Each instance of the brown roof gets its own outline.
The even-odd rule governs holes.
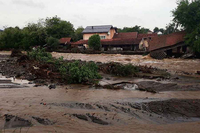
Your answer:
[[[138,43],[142,40],[134,39],[135,38],[122,39],[118,38],[120,39],[109,39],[101,40],[101,44],[104,45],[129,45],[140,44]]]
[[[140,39],[149,37],[153,37],[158,36],[157,33],[153,33],[149,34],[138,34],[138,38]]]
[[[88,42],[88,40],[80,40],[76,42],[72,42],[71,45],[78,45],[87,44]]]
[[[104,45],[129,45],[140,44],[138,43],[142,40],[140,39],[132,39],[128,38],[130,39],[105,39],[101,40],[101,44]],[[78,45],[87,44],[88,42],[88,40],[80,40],[78,41],[70,44],[74,45]]]
[[[72,38],[68,38],[70,37],[66,38],[62,38],[59,40],[60,44],[69,44],[71,42]]]
[[[138,32],[129,32],[125,33],[115,33],[114,37],[112,38],[115,39],[119,38],[122,39],[128,39],[137,38]]]
[[[149,51],[151,51],[162,48],[170,46],[177,44],[181,42],[184,42],[185,41],[184,37],[185,39],[186,32],[182,31],[180,32],[178,32],[167,35],[157,36],[152,38],[149,43]]]

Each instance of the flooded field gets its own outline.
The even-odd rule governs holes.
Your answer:
[[[194,76],[197,70],[199,70],[200,61],[198,60],[167,59],[158,61],[150,58],[141,56],[113,55],[90,55],[53,53],[54,58],[62,56],[66,59],[80,59],[88,61],[105,62],[114,61],[124,63],[130,63],[140,65],[150,65],[165,69],[169,69],[169,71],[183,71],[193,74],[184,76],[176,75],[173,78],[164,80],[135,78],[128,78],[118,77],[110,75],[102,74],[103,78],[100,82],[101,85],[114,84],[123,85],[125,89],[113,90],[98,88],[92,85],[72,85],[58,86],[54,89],[51,89],[47,86],[36,86],[32,83],[28,81],[15,79],[14,77],[10,77],[0,76],[0,98],[1,102],[0,107],[0,127],[4,133],[12,132],[19,133],[33,133],[37,132],[58,133],[103,133],[131,133],[135,132],[144,133],[191,133],[189,132],[198,133],[200,129],[200,79],[198,75]],[[141,84],[145,87],[156,87],[156,93],[153,93],[137,90],[135,84],[139,85]],[[1,58],[5,60],[9,57],[7,56]],[[183,70],[180,66],[184,64],[188,64],[183,66]]]
[[[91,61],[107,63],[108,62],[117,62],[125,64],[130,63],[136,65],[141,65],[145,66],[145,65],[154,67],[162,69],[166,69],[173,73],[183,73],[183,72],[195,74],[198,71],[200,71],[200,59],[168,59],[160,60],[152,59],[152,58],[148,56],[136,55],[129,55],[111,54],[81,54],[63,53],[57,53],[53,52],[52,55],[57,58],[62,56],[65,58],[63,59],[71,60],[75,59],[76,60]]]

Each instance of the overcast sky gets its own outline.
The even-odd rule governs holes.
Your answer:
[[[52,17],[56,15],[64,20],[70,21],[76,29],[79,25],[84,27],[94,25],[110,25],[110,24],[119,28],[126,26],[127,27],[132,27],[136,25],[152,29],[156,26],[163,28],[172,20],[172,16],[171,11],[176,8],[176,0],[0,0],[0,30],[5,26],[9,27],[12,26],[18,26],[22,28],[24,26],[30,22],[37,22],[41,18]]]

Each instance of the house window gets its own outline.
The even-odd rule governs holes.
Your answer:
[[[100,36],[100,39],[106,39],[106,36]]]

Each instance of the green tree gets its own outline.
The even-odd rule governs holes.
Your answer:
[[[175,23],[169,23],[166,27],[165,32],[164,30],[164,34],[169,34],[180,31]]]
[[[49,37],[47,40],[47,46],[53,49],[56,49],[57,48],[59,44],[59,40],[53,37]]]
[[[153,31],[155,32],[153,33],[157,33],[161,30],[157,27],[155,27]]]
[[[163,35],[165,31],[163,28],[160,28],[159,30]]]
[[[91,36],[88,41],[89,47],[93,49],[94,50],[100,50],[101,49],[101,45],[100,36],[96,34],[96,35]]]
[[[84,29],[83,27],[78,27],[75,32],[75,41],[77,41],[83,39],[83,34],[82,33]]]
[[[33,23],[29,23],[26,27],[23,28],[22,32],[24,36],[23,41],[23,49],[30,49],[30,47],[38,45],[36,46],[44,46],[42,45],[46,44],[47,33],[46,32],[45,27],[44,27],[38,22],[37,24]]]
[[[142,27],[141,29],[141,26],[135,25],[137,26],[131,27],[125,27],[122,29],[118,29],[118,32],[133,32],[144,33],[148,33],[149,31],[149,29],[147,28]]]
[[[178,2],[177,1],[178,6],[176,9],[172,11],[174,19],[173,20],[177,25],[183,28],[187,32],[186,39],[186,43],[190,45],[195,52],[200,52],[200,1],[198,0],[194,0],[190,2],[189,0],[182,0]]]
[[[8,27],[10,28],[6,28],[1,34],[0,39],[0,47],[3,49],[9,49],[13,48],[17,49],[21,47],[22,46],[22,42],[23,36],[21,29],[18,27],[14,27],[16,28]]]
[[[66,21],[60,19],[60,18],[56,16],[51,18],[46,18],[45,23],[46,29],[48,36],[51,36],[55,38],[59,39],[63,37],[73,37],[74,35],[74,28],[72,24],[70,22]]]

